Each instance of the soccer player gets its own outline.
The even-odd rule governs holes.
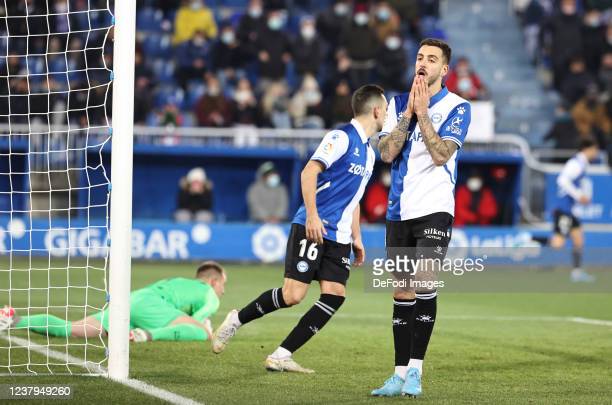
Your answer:
[[[154,340],[171,341],[203,341],[211,338],[212,330],[208,318],[217,311],[220,303],[219,298],[223,295],[226,281],[226,273],[219,263],[207,261],[198,266],[195,279],[179,278],[164,279],[131,293],[130,300],[130,340],[141,342]],[[16,329],[28,329],[37,333],[52,336],[93,337],[106,336],[108,329],[108,309],[76,322],[68,321],[46,313],[19,317],[12,308],[6,307],[0,311],[0,331],[10,327]]]
[[[357,267],[363,263],[365,255],[359,224],[359,202],[372,173],[375,157],[369,138],[380,131],[384,122],[387,105],[383,89],[374,85],[365,85],[355,91],[352,97],[353,120],[348,124],[327,133],[301,174],[302,191],[304,202],[293,218],[287,246],[283,287],[266,291],[240,311],[232,310],[213,336],[212,347],[215,353],[222,352],[230,339],[240,327],[278,309],[289,307],[300,303],[305,296],[312,280],[319,280],[321,294],[319,299],[303,316],[295,327],[280,345],[265,361],[265,367],[271,371],[287,371],[309,373],[315,372],[302,367],[293,360],[292,354],[323,328],[345,301],[345,286],[349,276],[350,267],[351,241]]]
[[[392,164],[392,181],[388,198],[386,233],[387,256],[392,256],[390,251],[397,248],[411,248],[416,250],[417,258],[444,259],[450,238],[454,212],[454,190],[457,177],[457,165],[458,151],[466,137],[471,117],[471,107],[467,101],[449,91],[441,82],[448,72],[452,49],[445,42],[435,39],[425,39],[420,44],[415,65],[416,74],[410,92],[396,96],[389,103],[387,115],[378,146],[382,160]],[[381,387],[372,391],[375,396],[421,395],[421,387],[422,365],[435,322],[437,302],[437,292],[435,288],[418,287],[418,283],[412,288],[394,289],[393,321],[392,323],[395,353],[395,372]],[[417,282],[427,274],[414,268],[414,277]]]
[[[567,161],[557,179],[558,191],[558,198],[556,207],[553,212],[554,224],[554,233],[549,244],[556,249],[561,249],[565,244],[568,235],[572,241],[573,249],[572,254],[574,267],[571,273],[571,280],[575,282],[592,282],[596,279],[581,268],[584,242],[584,237],[580,222],[573,214],[573,209],[576,204],[589,204],[591,197],[591,191],[587,184],[586,173],[589,163],[595,160],[599,155],[599,149],[597,143],[592,138],[585,138],[580,142],[579,153]]]

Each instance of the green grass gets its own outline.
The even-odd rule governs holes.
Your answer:
[[[610,361],[612,357],[612,327],[572,323],[564,320],[538,320],[537,317],[582,317],[612,320],[612,295],[596,293],[442,293],[438,302],[438,318],[424,367],[424,395],[418,402],[455,404],[468,403],[610,403],[612,396]],[[301,375],[268,373],[263,368],[263,360],[282,340],[318,296],[318,286],[314,283],[307,300],[297,307],[277,312],[242,328],[223,354],[212,354],[208,343],[178,343],[158,342],[131,345],[131,376],[146,382],[207,404],[399,403],[407,398],[390,399],[369,398],[369,391],[382,383],[393,370],[393,350],[391,328],[391,300],[388,293],[365,293],[363,273],[355,271],[349,282],[348,299],[336,318],[294,356],[304,366],[316,369],[315,375]],[[103,398],[106,403],[157,403],[152,398],[99,377],[4,377],[1,383],[72,384],[75,392],[72,403],[92,403]],[[218,326],[229,309],[243,306],[263,291],[280,285],[283,279],[281,267],[227,265],[229,280],[219,313],[212,320]],[[191,276],[194,264],[138,263],[134,265],[132,287],[138,288],[158,279],[171,276]],[[18,293],[13,299],[13,305],[26,305],[27,294]],[[12,278],[13,288],[27,286],[26,279]],[[485,319],[488,317],[534,317],[529,320]],[[75,285],[82,281],[76,271],[70,282]],[[32,276],[40,283],[48,278],[42,273]],[[82,301],[85,297],[75,294],[70,303]],[[15,353],[11,360],[18,362],[23,354]],[[92,293],[89,299],[101,301],[102,297]],[[63,339],[53,338],[49,342],[63,344]],[[0,366],[8,360],[0,354]],[[29,300],[46,299],[46,295],[33,298]],[[76,318],[79,313],[71,312],[69,316]],[[38,341],[46,342],[46,338],[36,337]],[[7,345],[0,340],[0,348]]]

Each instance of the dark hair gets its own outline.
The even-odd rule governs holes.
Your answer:
[[[594,138],[590,137],[586,137],[586,138],[581,139],[579,143],[579,150],[582,151],[591,147],[596,146],[598,147],[598,144]]]
[[[441,49],[444,57],[446,60],[446,64],[450,63],[452,51],[450,46],[445,42],[439,39],[430,38],[426,38],[420,42],[419,47],[426,46],[432,46],[437,47]]]
[[[384,97],[384,90],[380,86],[372,84],[367,84],[359,88],[354,92],[352,97],[351,104],[354,116],[362,115],[368,113],[370,109],[369,104],[373,99],[378,99],[379,101],[381,96]]]
[[[216,278],[218,277],[222,277],[224,273],[223,267],[218,263],[214,261],[206,261],[201,263],[198,268],[196,272],[196,278],[208,277],[212,276]]]

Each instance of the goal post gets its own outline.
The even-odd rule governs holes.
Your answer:
[[[109,286],[109,335],[108,342],[109,348],[108,371],[109,377],[115,379],[127,379],[129,372],[129,338],[131,267],[132,188],[133,156],[133,133],[135,44],[136,0],[115,0],[113,64],[113,87],[111,177],[110,243]]]

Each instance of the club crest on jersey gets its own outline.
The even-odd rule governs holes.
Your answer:
[[[442,114],[438,113],[434,113],[431,117],[431,119],[432,123],[436,124],[442,121]]]
[[[303,273],[307,272],[309,270],[309,266],[307,262],[305,261],[301,261],[297,263],[296,267],[298,271],[298,272]]]

